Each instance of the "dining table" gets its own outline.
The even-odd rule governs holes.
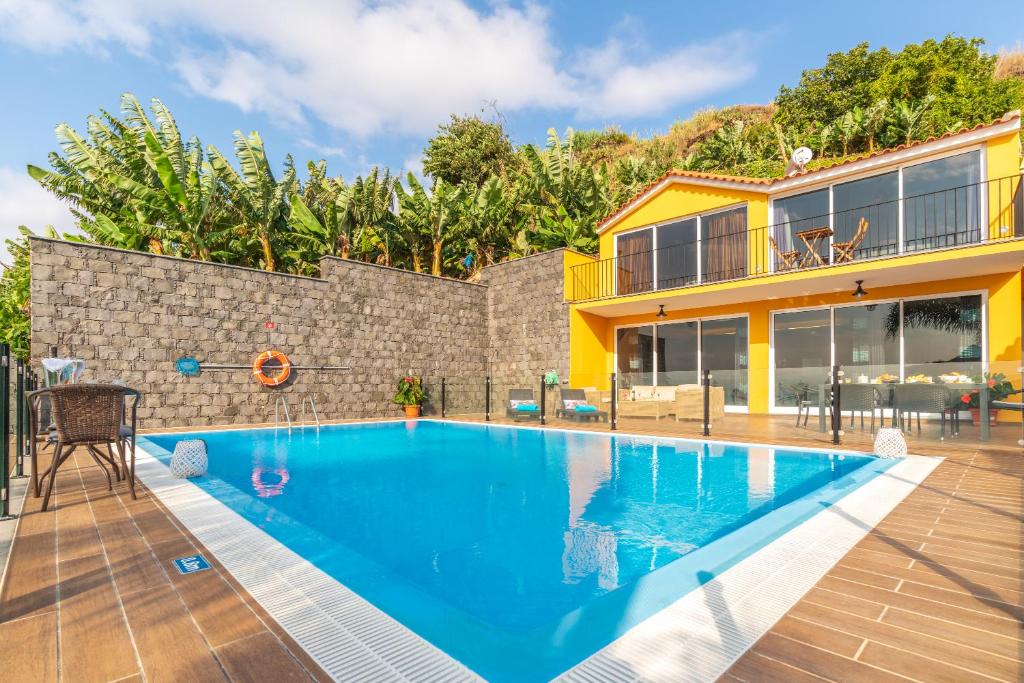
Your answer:
[[[795,236],[803,242],[807,249],[800,263],[801,267],[812,267],[816,265],[823,266],[827,264],[819,251],[822,241],[830,238],[833,234],[833,230],[830,227],[824,226],[805,230],[795,233]]]
[[[989,394],[989,386],[985,383],[935,383],[939,386],[949,387],[959,393],[968,393],[975,390],[979,392],[980,441],[989,441],[991,437]],[[819,431],[823,432],[827,431],[827,416],[832,385],[824,382],[818,389]],[[884,407],[892,407],[891,427],[897,427],[898,419],[897,412],[893,406],[893,392],[897,382],[871,383],[877,387],[882,395],[882,406],[883,411],[882,422],[884,426]],[[840,384],[840,404],[842,394],[841,387],[848,383]]]

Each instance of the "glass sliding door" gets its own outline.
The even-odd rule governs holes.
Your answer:
[[[980,152],[974,151],[903,168],[903,213],[905,250],[910,251],[941,248],[980,241],[982,237],[980,215],[980,185],[981,173]]]
[[[833,226],[835,242],[848,242],[856,238],[861,220],[865,221],[867,230],[852,248],[852,260],[897,254],[899,242],[899,205],[898,201],[899,185],[898,173],[894,171],[856,181],[835,185],[833,189]]]
[[[850,381],[860,383],[880,382],[900,379],[900,307],[898,301],[894,303],[836,307],[834,311],[834,324],[835,364],[842,367]]]
[[[725,405],[738,406],[748,406],[748,322],[746,317],[738,318],[701,321],[701,370],[709,370],[713,376],[712,385],[725,387]]]
[[[802,259],[808,250],[805,243],[797,236],[800,232],[814,228],[827,227],[829,223],[829,188],[775,200],[772,202],[773,214],[769,237],[774,241],[777,252],[799,252],[798,259]],[[773,270],[777,271],[785,269],[778,253],[774,253]]]
[[[616,348],[618,381],[619,387],[626,388],[638,385],[654,385],[654,325],[647,325],[639,327],[620,328],[616,332]]]
[[[773,314],[774,379],[774,403],[776,407],[796,406],[799,399],[814,400],[820,385],[827,382],[831,365],[831,312],[828,308]]]
[[[694,321],[679,323],[657,325],[658,371],[657,376],[658,384],[664,386],[687,384],[699,384],[698,365],[698,323]]]
[[[698,244],[697,235],[698,218],[693,218],[657,227],[657,261],[658,289],[678,287],[696,283],[698,278]]]
[[[747,273],[747,212],[745,206],[739,208],[707,215],[701,217],[701,270],[703,282],[711,282],[745,277]]]
[[[616,292],[620,295],[650,291],[653,287],[653,229],[645,229],[616,236],[617,251],[616,256]]]
[[[906,376],[923,375],[938,381],[940,376],[955,373],[974,376],[982,372],[982,304],[980,295],[962,296],[908,301],[904,302],[903,327]]]

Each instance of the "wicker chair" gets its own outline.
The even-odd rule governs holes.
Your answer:
[[[109,489],[113,488],[110,472],[104,463],[109,464],[117,481],[127,477],[132,497],[136,498],[135,483],[135,454],[136,408],[141,392],[122,386],[101,384],[77,384],[53,387],[34,392],[30,398],[46,394],[51,402],[56,433],[55,448],[49,471],[44,477],[49,476],[41,510],[46,511],[53,490],[56,474],[60,466],[80,446],[84,446],[96,463],[106,474]],[[129,395],[134,398],[130,425],[123,424],[126,399]],[[115,444],[121,465],[120,469],[110,445]],[[126,463],[126,453],[130,449],[131,464]]]
[[[840,412],[850,412],[850,428],[855,425],[856,413],[860,414],[860,428],[864,430],[864,413],[868,412],[870,416],[870,430],[873,434],[875,430],[875,411],[881,409],[881,395],[878,389],[870,385],[860,384],[842,384],[840,391]]]
[[[940,414],[940,440],[945,438],[947,413],[951,410],[950,403],[951,394],[946,386],[921,383],[919,384],[900,384],[893,387],[893,407],[901,428],[905,430],[912,428],[913,414],[917,414],[917,433],[921,435],[921,413]],[[951,426],[955,434],[955,421]]]

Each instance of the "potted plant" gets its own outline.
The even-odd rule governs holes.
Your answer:
[[[393,399],[393,403],[403,406],[406,418],[415,418],[421,416],[421,407],[426,397],[426,392],[424,388],[420,377],[410,376],[406,376],[399,380],[397,391]]]
[[[988,388],[989,415],[990,425],[996,425],[999,410],[991,407],[991,402],[1004,400],[1013,393],[1013,386],[1003,373],[987,373],[983,376],[973,377],[975,385],[985,383]],[[972,423],[975,427],[980,424],[980,390],[976,388],[961,395],[960,400],[964,407],[968,408],[972,419]]]

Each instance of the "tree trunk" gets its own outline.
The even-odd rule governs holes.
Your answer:
[[[163,255],[164,253],[162,243],[161,241],[155,238],[149,238],[149,244],[150,252],[156,254]]]
[[[412,249],[412,261],[413,271],[417,273],[423,273],[422,264],[422,258],[419,249]]]
[[[434,240],[432,247],[431,275],[441,275],[441,270],[442,242],[439,240]]]
[[[259,239],[262,249],[264,260],[264,270],[272,272],[275,270],[275,264],[271,244],[268,236],[262,235]]]

